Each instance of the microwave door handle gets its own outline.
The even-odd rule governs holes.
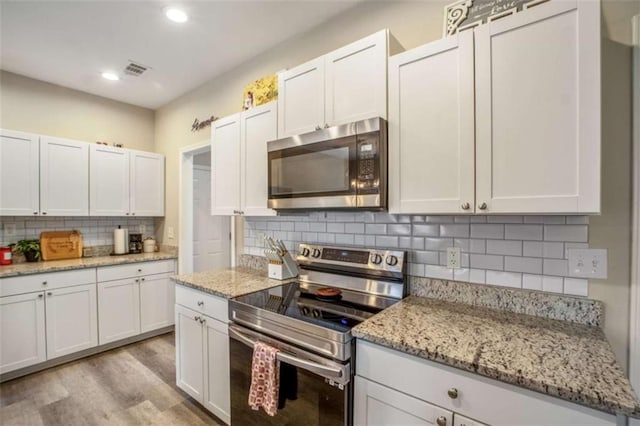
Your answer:
[[[343,373],[342,369],[329,367],[309,361],[300,359],[283,352],[278,352],[277,357],[278,360],[303,369],[320,375],[326,377],[341,378],[343,377]],[[227,332],[241,342],[250,347],[253,348],[256,341],[252,339],[232,328],[229,328]]]

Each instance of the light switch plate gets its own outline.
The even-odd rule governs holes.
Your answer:
[[[167,229],[167,237],[170,239],[174,239],[174,227],[172,226],[168,226]]]
[[[569,276],[576,277],[598,279],[607,279],[607,249],[568,249],[569,265]]]

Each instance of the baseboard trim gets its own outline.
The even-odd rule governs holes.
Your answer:
[[[113,349],[171,332],[174,330],[174,326],[172,325],[144,333],[124,339],[91,348],[78,352],[50,360],[44,362],[5,373],[0,376],[0,383],[8,381],[53,367]]]

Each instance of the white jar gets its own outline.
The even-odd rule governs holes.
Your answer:
[[[143,252],[146,253],[150,253],[155,252],[157,247],[156,242],[156,240],[151,237],[149,237],[143,241]]]

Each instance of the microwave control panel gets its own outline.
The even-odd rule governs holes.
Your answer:
[[[366,192],[368,190],[377,191],[379,183],[378,138],[374,133],[367,135],[359,135],[357,141],[357,170],[358,190]]]

